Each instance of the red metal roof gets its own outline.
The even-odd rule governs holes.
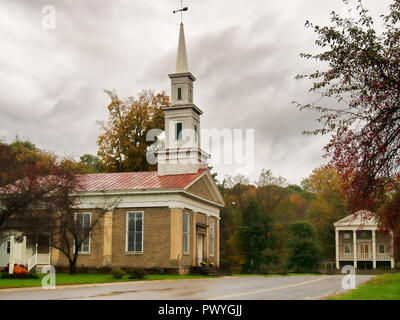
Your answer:
[[[137,172],[110,173],[90,174],[85,174],[79,175],[81,180],[82,186],[85,191],[102,191],[125,190],[159,189],[184,188],[207,170],[208,169],[200,169],[196,174],[182,174],[174,175],[158,176],[157,171]]]

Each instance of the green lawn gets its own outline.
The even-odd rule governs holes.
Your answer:
[[[79,274],[71,275],[62,273],[58,273],[56,276],[56,285],[90,284],[103,283],[120,282],[137,281],[141,281],[138,279],[128,279],[128,276],[125,276],[121,279],[116,279],[110,274]],[[30,287],[41,286],[42,279],[45,275],[39,273],[40,279],[0,279],[0,289],[9,288]],[[206,278],[213,276],[195,275],[184,275],[180,276],[176,275],[146,275],[144,280],[171,280],[194,279]]]
[[[400,273],[395,274],[387,274],[380,276],[375,277],[366,283],[353,290],[343,294],[329,297],[328,300],[400,300]]]

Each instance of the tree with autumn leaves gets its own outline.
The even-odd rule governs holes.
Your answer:
[[[0,234],[3,234],[4,230],[8,228],[13,217],[19,214],[25,210],[36,206],[41,202],[48,193],[54,190],[54,186],[50,184],[43,184],[39,183],[41,177],[52,173],[54,169],[54,159],[47,154],[38,152],[32,144],[26,143],[27,148],[23,148],[23,143],[17,142],[9,145],[5,143],[0,142],[0,199],[1,203],[0,208]]]
[[[101,218],[108,212],[113,210],[119,204],[120,198],[110,197],[105,194],[102,198],[103,202],[95,206],[95,214],[89,223],[82,225],[76,215],[82,202],[79,192],[84,191],[83,175],[79,174],[86,171],[82,164],[69,159],[59,159],[55,156],[37,148],[32,142],[17,140],[10,144],[0,143],[0,244],[9,230],[18,230],[27,236],[45,236],[50,237],[52,247],[57,249],[68,259],[70,274],[75,273],[80,250],[83,244],[88,238],[91,232],[95,231]]]
[[[330,134],[330,141],[325,147],[326,156],[330,158],[330,163],[343,178],[343,188],[350,212],[355,212],[361,209],[367,209],[377,214],[382,228],[400,232],[400,103],[400,2],[396,0],[391,3],[388,14],[382,15],[379,24],[383,30],[378,32],[373,19],[361,0],[357,0],[356,18],[345,18],[332,11],[331,16],[332,26],[319,26],[307,21],[306,27],[311,28],[317,35],[316,43],[322,51],[317,54],[302,54],[303,58],[323,63],[323,71],[318,70],[312,73],[299,75],[297,79],[309,79],[314,83],[309,91],[322,95],[317,103],[297,104],[302,110],[314,110],[322,115],[317,119],[323,125],[316,130],[306,131],[305,134],[323,135]],[[349,0],[344,0],[344,4],[349,4]]]
[[[324,257],[328,259],[335,259],[335,234],[334,223],[350,214],[347,204],[345,192],[343,190],[343,179],[333,167],[322,166],[313,170],[312,174],[307,178],[302,181],[302,188],[312,196],[309,199],[307,209],[305,215],[305,221],[309,222],[315,229],[324,253]]]
[[[156,170],[156,166],[151,164],[147,161],[146,154],[149,147],[157,141],[148,141],[147,136],[150,130],[155,129],[164,130],[164,113],[162,108],[170,105],[168,96],[163,92],[156,94],[151,91],[144,91],[136,97],[131,97],[124,99],[119,98],[115,91],[110,91],[106,91],[111,100],[107,108],[109,113],[109,117],[107,121],[99,121],[98,123],[103,132],[98,139],[99,150],[98,153],[104,171],[109,172],[144,171]]]

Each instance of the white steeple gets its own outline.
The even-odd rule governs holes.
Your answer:
[[[178,48],[176,64],[176,73],[185,73],[189,71],[188,67],[188,63],[186,47],[184,31],[184,26],[182,22],[180,25],[180,30]]]
[[[165,149],[158,152],[158,175],[166,175],[196,173],[202,168],[207,168],[207,160],[210,156],[200,148],[200,117],[203,113],[193,102],[193,84],[196,79],[189,71],[183,23],[181,23],[180,28],[177,58],[176,65],[176,72],[169,75],[171,82],[171,106],[162,108],[165,114]]]

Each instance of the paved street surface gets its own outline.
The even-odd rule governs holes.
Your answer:
[[[284,300],[319,299],[333,294],[345,292],[341,286],[343,276],[339,275],[327,276],[303,276],[269,277],[254,276],[242,277],[229,277],[210,279],[146,281],[128,283],[70,286],[61,286],[54,290],[45,290],[41,288],[32,289],[0,289],[0,300],[7,300],[20,299],[24,300],[51,299],[93,299],[150,300],[198,300],[202,299],[219,300],[233,300],[237,299],[244,300],[248,299],[253,300]],[[374,277],[369,275],[359,275],[357,279],[357,285],[365,282]]]

